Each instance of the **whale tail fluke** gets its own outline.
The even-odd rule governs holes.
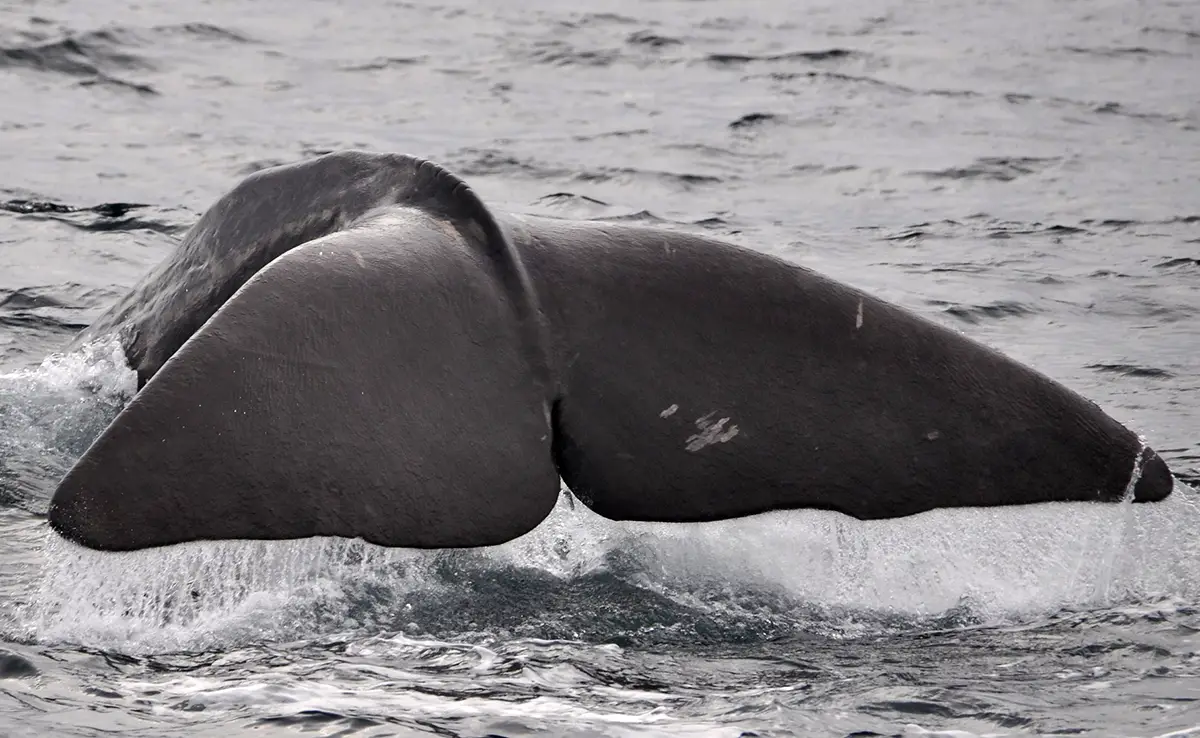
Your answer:
[[[591,509],[613,519],[675,522],[716,520],[788,508],[829,508],[862,519],[899,517],[943,507],[1123,499],[1135,472],[1134,499],[1152,502],[1170,495],[1174,481],[1165,463],[1125,427],[1064,386],[960,334],[789,262],[695,235],[621,225],[493,215],[453,174],[411,157],[346,152],[254,175],[205,214],[174,254],[92,329],[127,331],[127,354],[146,384],[62,480],[50,505],[50,524],[64,537],[97,549],[126,550],[208,539],[344,536],[395,547],[472,547],[503,543],[532,529],[552,510],[562,480]]]

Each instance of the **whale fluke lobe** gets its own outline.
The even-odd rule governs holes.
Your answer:
[[[616,519],[705,521],[789,508],[828,508],[862,519],[899,517],[941,507],[1017,504],[1057,500],[1121,500],[1143,447],[1138,437],[1074,391],[944,327],[804,268],[710,239],[653,229],[525,219],[526,236],[516,236],[549,315],[561,394],[556,414],[556,460],[566,484],[599,513]],[[1173,483],[1162,461],[1151,452],[1135,494],[1140,501],[1168,496]]]
[[[417,211],[381,216],[363,231],[349,230],[304,244],[278,258],[246,284],[154,376],[62,481],[52,502],[51,523],[63,536],[96,549],[123,550],[203,539],[345,536],[391,546],[460,547],[504,542],[531,529],[549,513],[558,497],[559,479],[552,461],[543,387],[525,355],[510,299],[451,227]]]
[[[795,264],[701,236],[608,223],[578,222],[492,213],[464,183],[436,165],[400,155],[343,152],[255,174],[218,201],[186,235],[178,250],[78,339],[117,331],[144,386],[60,483],[50,506],[50,523],[62,536],[97,549],[128,550],[204,539],[347,536],[389,546],[468,547],[502,543],[533,529],[555,505],[560,477],[585,504],[609,518],[654,521],[708,521],[788,508],[830,508],[861,519],[898,517],[942,507],[1123,500],[1135,473],[1134,499],[1154,502],[1170,495],[1174,481],[1166,464],[1128,429],[1061,384],[955,332]]]

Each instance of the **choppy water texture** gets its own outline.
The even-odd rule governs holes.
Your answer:
[[[490,3],[217,1],[205,3],[18,0],[0,6],[0,735],[226,736],[248,734],[532,736],[782,735],[1200,735],[1200,505],[1188,487],[1158,506],[1047,505],[1024,509],[941,511],[893,522],[859,523],[831,513],[797,512],[706,526],[617,525],[563,499],[547,524],[509,545],[474,553],[386,551],[343,541],[200,545],[118,556],[79,551],[48,535],[43,516],[54,483],[134,390],[111,345],[41,363],[169,250],[199,212],[244,174],[343,146],[401,151],[444,162],[499,207],[530,212],[630,220],[715,234],[817,268],[992,344],[1078,390],[1145,435],[1187,483],[1200,479],[1200,8],[1193,0],[1062,2],[696,0]]]

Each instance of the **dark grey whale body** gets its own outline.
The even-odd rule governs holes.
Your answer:
[[[405,156],[342,152],[257,173],[217,202],[190,231],[174,253],[76,341],[119,332],[143,388],[59,484],[50,507],[50,525],[67,538],[97,549],[126,550],[204,539],[348,536],[390,546],[459,547],[499,544],[529,531],[551,511],[562,479],[587,506],[611,519],[706,522],[787,508],[824,508],[864,519],[899,517],[937,508],[1069,501],[1162,500],[1174,484],[1166,463],[1097,406],[1049,379],[961,335],[795,264],[696,235],[602,223],[495,214],[461,181],[435,165]]]

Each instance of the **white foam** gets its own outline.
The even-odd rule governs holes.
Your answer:
[[[0,498],[8,497],[26,506],[44,505],[46,501],[36,499],[38,482],[54,483],[136,391],[136,375],[126,366],[122,348],[114,338],[89,344],[76,353],[50,355],[37,369],[0,373],[0,463],[19,471],[14,476],[21,489],[0,489]]]
[[[1132,600],[1187,599],[1200,595],[1200,569],[1193,535],[1200,518],[1194,493],[1181,487],[1170,500],[1152,505],[1055,503],[1021,507],[939,510],[898,520],[863,522],[825,511],[789,511],[715,523],[678,525],[617,523],[600,518],[564,494],[550,518],[538,529],[508,544],[475,551],[485,566],[533,568],[566,580],[606,567],[615,550],[637,561],[639,584],[701,608],[713,586],[771,589],[802,605],[842,614],[848,621],[824,628],[854,635],[866,615],[929,618],[966,606],[975,617],[990,621],[1018,619],[1066,608],[1085,608]],[[368,586],[403,592],[455,586],[434,573],[445,552],[385,549],[354,541],[334,539],[264,542],[235,541],[185,544],[158,550],[111,554],[87,550],[47,535],[46,572],[31,614],[37,638],[141,651],[193,649],[240,641],[312,636],[313,628],[356,625],[348,612],[347,593]]]
[[[448,700],[441,694],[428,692],[442,681],[429,670],[400,679],[401,684],[418,688],[397,688],[396,681],[357,677],[353,690],[330,684],[328,677],[293,673],[286,666],[258,676],[263,680],[249,683],[240,675],[225,680],[206,677],[190,677],[143,682],[129,681],[122,685],[136,697],[170,700],[175,708],[225,711],[248,708],[277,717],[293,716],[312,711],[350,715],[395,715],[418,726],[425,721],[453,723],[458,731],[483,734],[498,723],[526,728],[518,732],[602,731],[604,735],[624,736],[645,735],[649,727],[657,735],[701,736],[735,735],[741,732],[714,722],[677,717],[655,703],[667,702],[672,696],[651,692],[627,692],[609,699],[602,710],[585,705],[578,695],[545,694],[514,702],[510,699],[467,695]],[[450,682],[449,691],[462,691],[461,683]]]
[[[136,373],[128,367],[121,344],[117,337],[111,335],[100,338],[69,353],[57,353],[47,356],[37,368],[0,373],[0,395],[8,399],[28,399],[51,394],[67,394],[74,398],[86,398],[98,395],[130,397],[136,390]]]

